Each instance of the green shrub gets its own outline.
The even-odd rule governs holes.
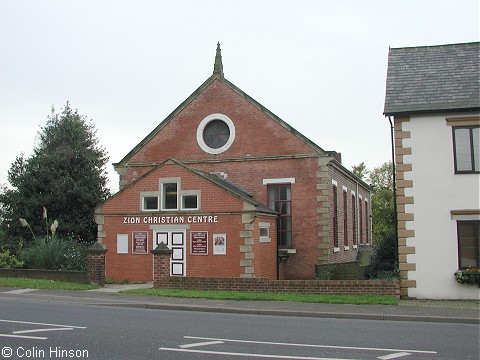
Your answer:
[[[66,270],[85,271],[87,268],[86,261],[86,255],[87,245],[84,243],[80,243],[72,239],[68,241],[69,245],[64,254],[64,261],[62,269]]]
[[[21,268],[23,267],[24,263],[16,258],[16,256],[12,254],[7,250],[0,252],[0,268],[4,269]]]
[[[36,237],[29,223],[23,218],[19,219],[22,226],[27,227],[32,234],[34,240],[31,244],[20,252],[21,259],[25,262],[25,267],[35,269],[60,270],[76,270],[81,271],[86,270],[86,245],[80,243],[73,239],[63,239],[56,236],[59,223],[56,219],[49,227],[46,207],[44,207],[42,217],[45,222],[46,230],[46,236],[42,237]]]
[[[396,252],[395,233],[388,233],[382,241],[378,244],[374,245],[374,252],[370,259],[370,264],[364,268],[364,277],[367,279],[398,279],[399,275],[397,263],[395,257]]]
[[[337,267],[335,264],[330,264],[326,265],[320,266],[317,269],[317,279],[322,280],[332,280],[333,277],[336,271]]]
[[[85,270],[86,266],[86,257],[85,246],[76,242],[77,241],[66,239],[61,239],[57,237],[51,237],[47,238],[36,238],[31,245],[24,249],[21,253],[21,259],[24,260],[26,268],[56,270]]]

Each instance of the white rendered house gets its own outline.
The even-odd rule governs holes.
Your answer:
[[[395,128],[396,179],[399,265],[401,273],[401,295],[416,298],[455,299],[479,299],[480,293],[479,285],[458,284],[454,276],[455,271],[471,267],[480,269],[480,143],[479,42],[438,46],[390,49],[384,114],[394,120]]]

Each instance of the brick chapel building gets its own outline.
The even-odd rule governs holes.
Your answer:
[[[315,279],[317,266],[325,264],[355,261],[360,245],[371,243],[371,196],[370,187],[341,165],[341,155],[334,151],[325,151],[226,79],[224,75],[220,47],[218,43],[213,74],[119,162],[113,165],[120,176],[120,191],[96,208],[98,240],[106,249],[106,278],[115,280],[152,281],[152,249],[162,242],[172,249],[170,272],[172,276],[247,277],[278,279]]]

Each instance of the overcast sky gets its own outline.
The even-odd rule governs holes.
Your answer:
[[[389,122],[383,115],[386,73],[389,47],[422,46],[479,41],[479,0],[330,1],[314,0],[254,0],[100,1],[48,1],[0,0],[0,118],[1,128],[0,183],[7,183],[7,172],[17,155],[23,152],[27,157],[31,155],[39,128],[44,125],[53,104],[59,112],[67,101],[83,115],[93,120],[100,144],[106,148],[110,157],[108,169],[111,190],[118,191],[118,177],[110,163],[118,162],[212,74],[217,41],[221,43],[225,77],[323,149],[341,151],[344,165],[348,168],[363,161],[369,170],[391,159]]]

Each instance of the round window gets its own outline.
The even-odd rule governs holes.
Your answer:
[[[235,128],[233,122],[226,115],[220,114],[212,114],[202,120],[197,129],[197,142],[204,151],[211,154],[218,154],[227,150],[233,143],[235,136]]]
[[[227,124],[221,120],[213,120],[208,123],[203,132],[203,139],[205,144],[211,148],[216,149],[220,148],[226,144],[230,136],[230,132],[229,128]]]

